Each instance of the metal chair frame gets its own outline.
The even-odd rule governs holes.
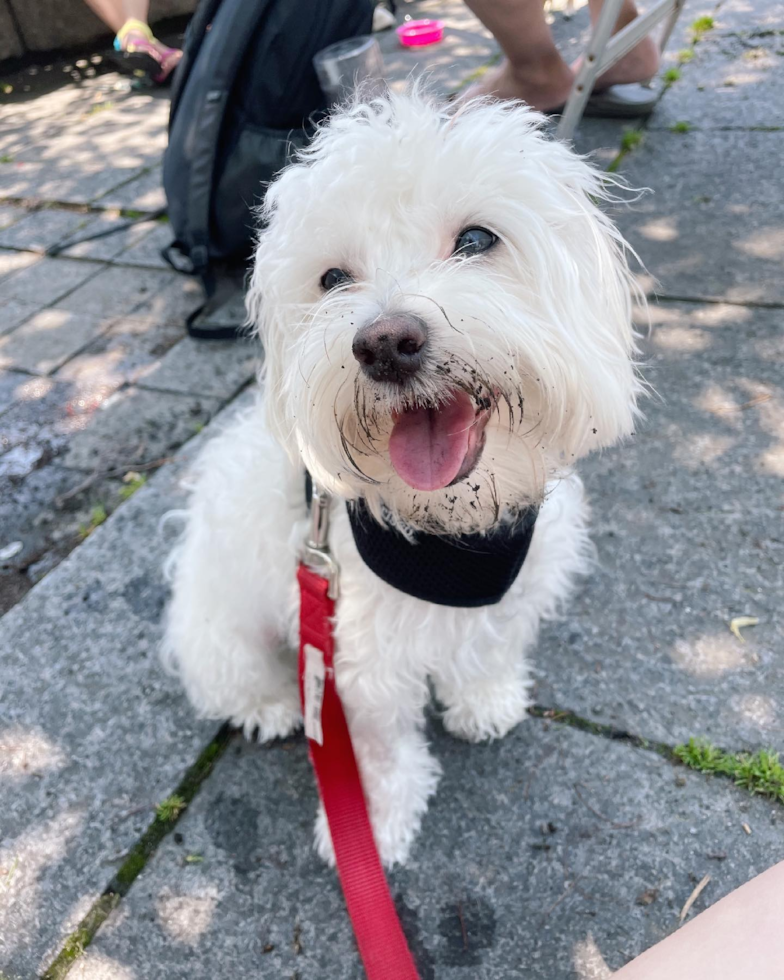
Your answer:
[[[618,19],[623,0],[605,0],[601,12],[593,31],[580,69],[577,75],[557,128],[557,137],[568,141],[572,138],[581,118],[597,78],[630,50],[658,24],[664,20],[664,26],[659,45],[663,52],[686,0],[660,0],[613,36],[612,31]]]

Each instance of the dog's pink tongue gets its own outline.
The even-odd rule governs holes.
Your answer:
[[[428,491],[446,487],[456,478],[468,451],[469,433],[476,415],[470,397],[463,392],[456,392],[452,400],[438,408],[419,408],[404,411],[397,415],[389,443],[390,461],[398,474],[411,488]]]

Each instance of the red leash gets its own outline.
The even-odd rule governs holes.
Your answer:
[[[297,572],[300,591],[300,629],[299,672],[300,694],[310,755],[329,825],[342,889],[368,980],[420,980],[402,930],[377,851],[348,727],[335,683],[333,622],[336,567],[325,549],[328,499],[314,491],[314,531],[305,548],[304,559]],[[326,575],[314,570],[313,565],[325,571]]]

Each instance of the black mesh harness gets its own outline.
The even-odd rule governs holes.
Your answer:
[[[380,524],[370,513],[363,499],[346,503],[351,529],[358,552],[369,569],[389,585],[410,596],[445,606],[473,608],[499,603],[516,579],[528,553],[538,513],[534,506],[522,510],[515,521],[500,525],[488,532],[448,536],[416,531],[410,538],[392,527]],[[311,483],[309,473],[306,477],[307,500],[311,499]]]

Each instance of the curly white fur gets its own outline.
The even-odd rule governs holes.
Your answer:
[[[173,557],[174,593],[164,649],[200,715],[230,720],[265,739],[287,734],[300,723],[294,653],[297,642],[296,552],[306,527],[302,464],[339,499],[365,498],[373,513],[400,526],[449,533],[489,529],[520,504],[542,503],[529,555],[516,582],[499,604],[473,610],[432,605],[399,593],[368,571],[357,554],[344,505],[334,507],[330,544],[342,571],[336,623],[336,677],[356,748],[380,853],[386,864],[405,860],[440,772],[423,739],[423,713],[432,680],[450,732],[474,741],[502,736],[523,719],[529,702],[526,652],[534,645],[541,620],[554,616],[589,560],[588,509],[572,463],[592,449],[614,443],[632,430],[640,385],[633,366],[632,289],[622,239],[595,202],[608,195],[602,176],[569,149],[541,133],[541,116],[524,106],[476,103],[453,114],[416,94],[349,106],[324,127],[310,148],[271,185],[247,303],[266,350],[266,391],[259,403],[208,445],[201,457],[184,536]],[[411,404],[439,404],[456,387],[495,392],[496,404],[480,462],[471,477],[441,491],[412,491],[393,470],[387,450],[392,412]],[[367,380],[352,356],[351,342],[359,326],[389,312],[415,314],[428,324],[427,364],[405,392]],[[452,256],[455,237],[470,224],[487,227],[500,239],[489,253],[468,259]],[[354,282],[324,294],[319,280],[331,266],[350,270]],[[317,819],[317,849],[329,860],[332,847],[323,814]]]

